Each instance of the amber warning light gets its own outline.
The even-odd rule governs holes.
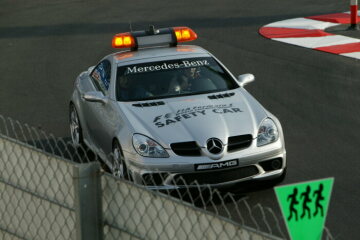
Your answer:
[[[157,46],[165,45],[176,46],[178,42],[183,42],[192,41],[197,39],[197,35],[191,28],[185,27],[177,27],[169,28],[155,29],[154,26],[150,26],[149,30],[137,31],[116,34],[113,38],[112,43],[113,48],[131,48],[132,50],[136,50],[140,47]]]
[[[127,32],[128,33],[123,33],[117,34],[113,37],[112,44],[113,47],[116,48],[131,48],[135,47],[135,41],[131,33]]]
[[[187,27],[174,27],[173,29],[175,33],[177,40],[177,42],[181,42],[192,41],[197,39],[197,34],[191,29]]]

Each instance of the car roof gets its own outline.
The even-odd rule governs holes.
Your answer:
[[[108,55],[107,57],[113,58],[116,64],[122,63],[130,61],[135,61],[145,59],[153,58],[172,57],[176,58],[177,56],[181,58],[185,56],[191,55],[194,57],[211,56],[209,52],[202,48],[198,46],[192,45],[179,45],[175,47],[170,47],[166,46],[162,47],[155,47],[139,49],[134,51],[129,50],[127,51],[118,52]]]

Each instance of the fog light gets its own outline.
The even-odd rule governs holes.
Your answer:
[[[272,171],[276,170],[281,169],[282,165],[282,158],[278,158],[274,159],[268,160],[260,162],[259,161],[259,165],[264,169],[264,171],[268,172],[266,171]]]
[[[282,164],[280,160],[278,159],[274,159],[273,161],[272,159],[271,165],[274,170],[280,169],[282,166]]]

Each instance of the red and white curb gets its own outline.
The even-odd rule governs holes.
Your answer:
[[[270,39],[307,48],[345,56],[360,59],[360,39],[354,38],[328,33],[325,31],[327,28],[343,24],[350,24],[351,22],[350,13],[346,12],[347,13],[340,13],[330,14],[285,20],[266,25],[259,29],[259,33],[263,36]],[[359,16],[360,11],[358,11]]]

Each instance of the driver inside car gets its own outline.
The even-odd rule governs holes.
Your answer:
[[[153,94],[145,89],[142,85],[138,83],[137,79],[133,77],[135,76],[129,77],[125,76],[121,76],[119,79],[119,84],[118,93],[121,99],[126,101],[133,98],[145,98],[153,96]]]
[[[192,85],[193,83],[199,75],[199,73],[196,68],[186,68],[178,72],[172,79],[171,78],[169,89],[169,93],[171,93],[192,92]]]

